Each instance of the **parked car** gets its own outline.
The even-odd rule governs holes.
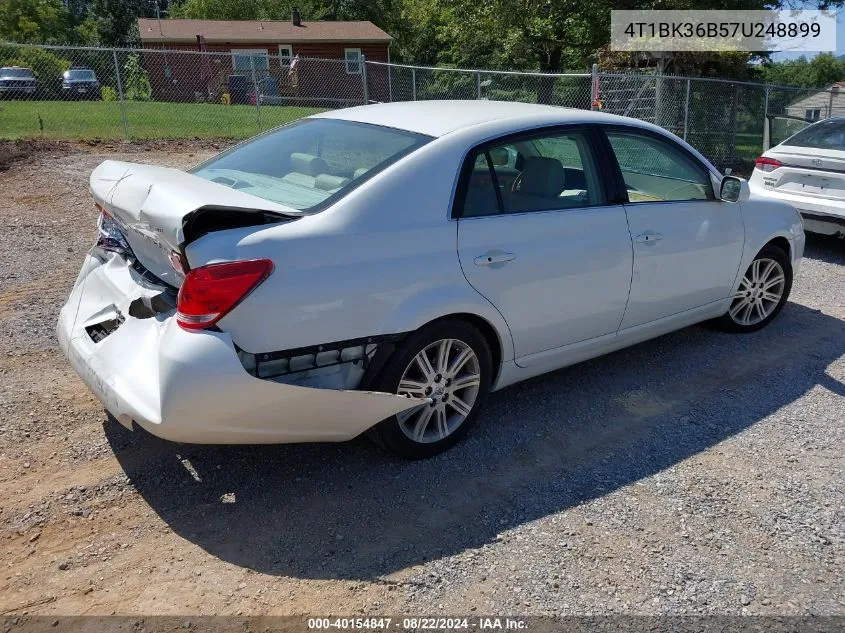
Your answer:
[[[845,237],[845,117],[833,117],[814,123],[764,153],[757,159],[750,181],[751,191],[765,198],[787,202],[795,206],[803,218],[805,229],[810,232]]]
[[[455,444],[472,427],[490,391],[711,318],[730,332],[751,332],[771,323],[786,301],[805,246],[801,221],[791,204],[749,198],[748,182],[720,173],[689,145],[654,125],[613,115],[539,105],[485,101],[431,101],[372,105],[321,113],[260,135],[188,171],[107,160],[93,171],[89,185],[100,214],[98,239],[58,320],[58,338],[73,367],[119,422],[171,440],[201,443],[259,443],[348,440],[365,431],[385,448],[410,459],[431,456]]]
[[[35,95],[37,88],[37,80],[32,70],[28,68],[13,66],[0,68],[0,98],[28,98]]]
[[[100,85],[93,70],[89,68],[71,68],[63,73],[62,78],[62,94],[65,99],[100,99]]]

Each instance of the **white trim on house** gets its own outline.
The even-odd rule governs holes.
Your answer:
[[[294,56],[293,51],[293,46],[290,44],[278,44],[279,60],[280,66],[285,68],[289,67]],[[283,54],[283,50],[285,51]]]
[[[350,48],[344,48],[344,57],[345,67],[347,74],[361,74],[361,67],[362,49],[359,47],[352,47]],[[349,57],[351,52],[354,57]]]

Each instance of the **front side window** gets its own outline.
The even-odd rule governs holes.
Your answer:
[[[461,213],[465,218],[503,213],[507,214],[589,207],[604,204],[604,197],[587,133],[573,130],[528,137],[507,143],[480,148],[471,156],[472,168],[465,168],[466,194]]]
[[[845,119],[834,118],[825,120],[812,125],[799,132],[782,143],[784,145],[818,149],[845,150]]]
[[[626,187],[629,203],[640,203],[670,201],[703,200],[713,199],[712,188],[709,173],[705,168],[668,140],[664,140],[648,134],[635,131],[608,130],[607,136],[616,158]]]
[[[232,52],[233,70],[238,71],[251,71],[253,70],[260,71],[269,69],[268,51],[265,49],[234,49]]]
[[[346,48],[344,51],[344,55],[346,72],[350,74],[357,74],[361,72],[361,65],[360,63],[362,54],[360,48]]]
[[[341,120],[316,118],[302,120],[269,132],[213,158],[191,171],[197,176],[301,211],[315,212],[341,198],[363,181],[431,140],[428,136],[391,128]]]

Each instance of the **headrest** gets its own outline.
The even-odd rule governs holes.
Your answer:
[[[547,197],[557,197],[565,188],[565,172],[561,163],[557,159],[546,157],[529,157],[525,160],[520,191],[525,193]]]
[[[328,191],[333,191],[338,189],[350,182],[350,179],[339,176],[335,176],[327,174],[321,174],[315,178],[315,188],[316,188]]]
[[[328,168],[326,161],[319,157],[304,153],[294,152],[290,156],[291,167],[292,171],[314,177],[327,172]]]
[[[369,171],[367,168],[359,168],[355,170],[353,174],[353,178],[356,179],[364,175],[365,174]]]
[[[489,150],[489,154],[492,160],[494,166],[505,166],[508,164],[510,157],[509,153],[507,149],[503,147],[497,147]]]

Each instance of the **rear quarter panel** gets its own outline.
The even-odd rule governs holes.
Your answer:
[[[503,362],[513,358],[512,341],[506,324],[496,309],[464,280],[457,253],[457,224],[449,219],[449,205],[461,156],[454,152],[451,144],[434,141],[369,180],[329,209],[283,225],[225,231],[204,236],[185,249],[191,267],[235,259],[270,258],[276,263],[273,274],[219,323],[239,347],[253,354],[376,335],[412,331],[437,318],[454,313],[471,313],[488,321],[499,335]]]

